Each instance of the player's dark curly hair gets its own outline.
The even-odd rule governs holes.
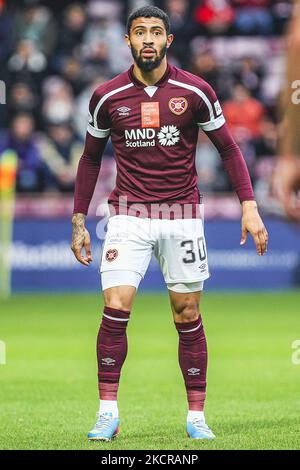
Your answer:
[[[134,11],[130,14],[128,18],[126,27],[128,36],[130,34],[130,30],[134,19],[142,17],[147,18],[153,17],[161,19],[164,23],[167,35],[168,34],[170,34],[170,21],[168,16],[164,11],[159,8],[155,6],[152,6],[148,5],[150,6],[145,6],[138,9]]]

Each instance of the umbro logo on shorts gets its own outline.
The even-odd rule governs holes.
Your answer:
[[[199,267],[202,273],[203,272],[206,270],[206,263],[204,263],[199,266]]]
[[[190,368],[192,369],[188,369],[188,375],[193,375],[191,376],[200,375],[200,369],[194,368]]]

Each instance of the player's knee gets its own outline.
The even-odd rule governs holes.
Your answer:
[[[104,300],[105,306],[111,308],[119,310],[131,310],[131,300],[125,297],[117,295],[114,295],[110,293],[105,293],[104,291]]]
[[[190,299],[185,299],[184,301],[173,304],[173,308],[176,314],[176,320],[177,322],[186,323],[194,321],[199,317],[199,306],[197,302],[193,299],[189,300]]]
[[[119,310],[130,311],[131,309],[131,307],[129,303],[121,299],[117,298],[112,298],[106,301],[105,302],[105,306],[111,308]]]
[[[196,320],[199,316],[199,311],[197,307],[198,306],[187,306],[183,311],[180,316],[181,322],[184,323],[192,322]]]
[[[108,288],[103,291],[104,300],[105,306],[116,309],[121,310],[126,310],[131,311],[135,295],[136,289],[132,286],[115,286],[117,287]]]

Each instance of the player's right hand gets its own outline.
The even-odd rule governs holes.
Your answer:
[[[92,261],[91,249],[90,240],[90,235],[88,231],[85,227],[73,225],[72,243],[71,248],[77,260],[83,265],[88,266]],[[84,257],[82,254],[82,249],[84,248],[86,256]]]

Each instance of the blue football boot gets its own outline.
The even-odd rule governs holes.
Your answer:
[[[215,439],[215,436],[211,430],[206,424],[204,420],[201,420],[196,418],[190,421],[187,421],[187,431],[188,437],[195,439],[208,439],[210,440]]]
[[[87,436],[89,440],[106,441],[110,441],[115,438],[119,431],[119,418],[113,418],[112,413],[97,413],[98,419],[93,429],[89,432]]]

